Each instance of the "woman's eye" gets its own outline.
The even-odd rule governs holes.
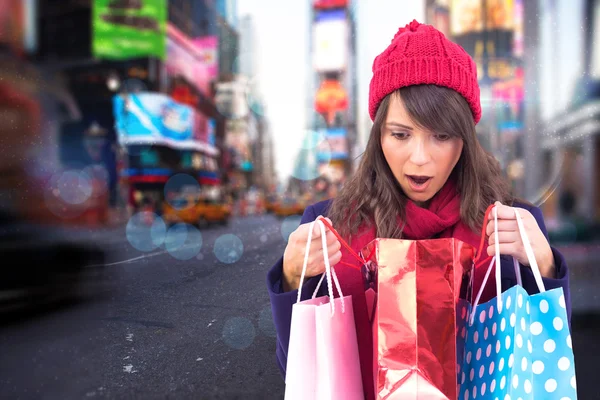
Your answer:
[[[450,139],[451,137],[450,135],[446,134],[438,134],[434,137],[438,140],[441,141],[446,141]]]
[[[396,138],[396,139],[403,140],[407,138],[408,138],[408,134],[404,132],[392,132],[392,136]]]

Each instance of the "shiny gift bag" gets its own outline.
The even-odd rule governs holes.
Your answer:
[[[460,314],[467,292],[475,250],[472,246],[456,239],[443,239],[421,240],[376,239],[364,248],[361,253],[367,262],[363,268],[367,293],[374,297],[372,318],[374,354],[374,378],[377,398],[389,400],[402,399],[456,399],[458,393],[457,368],[462,362],[462,345],[456,334],[463,328],[464,315]]]

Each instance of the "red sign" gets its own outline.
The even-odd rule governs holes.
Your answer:
[[[326,9],[343,8],[347,7],[348,3],[348,0],[314,0],[313,4],[313,8],[321,10]]]
[[[345,90],[337,80],[324,80],[321,84],[316,94],[315,105],[315,110],[320,114],[324,115],[328,123],[331,124],[334,118],[335,112],[346,110],[348,106],[348,96]]]
[[[193,93],[188,86],[184,85],[175,85],[172,90],[170,94],[173,100],[181,104],[188,105],[192,107],[197,107],[199,100],[198,96]]]

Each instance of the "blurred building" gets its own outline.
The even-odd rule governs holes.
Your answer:
[[[309,71],[309,112],[310,130],[295,161],[294,185],[301,185],[320,176],[337,185],[342,184],[353,171],[354,150],[357,144],[357,105],[355,22],[354,10],[349,0],[313,0],[310,7],[309,52],[311,67]]]
[[[477,64],[483,115],[477,127],[480,142],[487,150],[492,152],[506,171],[516,193],[521,196],[526,196],[525,176],[524,172],[525,154],[531,150],[526,148],[526,136],[536,133],[526,129],[525,87],[526,75],[524,55],[524,0],[426,0],[426,19],[448,37],[460,45],[473,57]],[[529,24],[529,29],[537,29],[534,21]]]
[[[164,199],[164,184],[175,174],[185,172],[194,177],[202,188],[220,185],[219,166],[223,164],[221,146],[225,129],[225,119],[216,108],[214,101],[214,88],[219,76],[218,60],[219,44],[217,17],[213,1],[166,0],[156,1],[150,6],[138,1],[129,1],[117,6],[115,2],[51,0],[40,2],[39,21],[40,46],[35,58],[44,68],[62,74],[81,111],[82,119],[61,126],[64,158],[72,165],[102,163],[108,171],[112,206],[128,204],[136,208],[144,199],[156,205],[158,212]],[[123,19],[126,10],[128,17]]]
[[[252,120],[256,123],[257,138],[253,145],[252,155],[255,161],[254,178],[255,185],[265,190],[272,190],[276,183],[274,143],[267,116],[267,110],[261,86],[260,55],[260,46],[253,18],[245,15],[240,21],[240,74],[248,78],[248,90],[247,99]]]
[[[237,0],[215,0],[215,8],[218,15],[222,20],[234,30],[238,30],[238,19],[237,4]]]
[[[273,143],[266,116],[266,109],[261,91],[259,79],[259,58],[257,38],[253,21],[250,16],[244,16],[238,25],[239,29],[238,52],[232,67],[230,81],[225,79],[219,83],[217,90],[217,103],[219,108],[229,119],[226,131],[225,145],[231,162],[227,169],[230,189],[236,198],[241,196],[252,187],[265,190],[271,187],[274,183]]]
[[[598,140],[600,108],[597,104],[600,98],[600,29],[599,25],[600,5],[597,0],[427,0],[427,19],[468,51],[476,59],[482,95],[483,118],[478,127],[481,143],[498,158],[512,181],[516,194],[541,205],[551,227],[556,227],[560,220],[567,218],[585,220],[591,223],[600,217],[600,163],[598,155],[600,148]]]
[[[559,218],[578,218],[589,222],[597,221],[600,217],[600,42],[600,2],[595,0],[553,0],[541,2],[540,15],[540,40],[541,58],[540,62],[543,85],[541,95],[542,101],[543,133],[541,144],[543,149],[543,168],[552,178],[552,194],[548,199],[544,209],[547,214]],[[573,206],[565,206],[566,198],[573,198]]]

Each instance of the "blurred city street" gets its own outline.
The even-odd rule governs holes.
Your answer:
[[[275,334],[265,282],[266,271],[283,253],[285,243],[282,233],[282,223],[270,215],[233,220],[230,227],[203,229],[203,247],[197,256],[185,261],[176,260],[165,249],[144,254],[134,249],[126,238],[124,229],[77,233],[80,239],[93,239],[107,249],[106,282],[96,295],[85,300],[47,310],[41,315],[21,314],[0,328],[0,385],[4,398],[25,399],[43,398],[52,399],[113,398],[277,399],[283,397],[283,382],[275,362]],[[226,249],[219,249],[217,239],[234,231],[243,244],[243,252],[235,255],[223,253]],[[235,263],[224,263],[216,257],[229,261],[239,258]]]
[[[265,282],[265,273],[283,252],[287,236],[299,222],[298,216],[282,219],[269,215],[233,218],[228,227],[211,227],[201,230],[202,248],[195,247],[187,260],[177,260],[178,253],[161,248],[142,253],[131,246],[136,238],[126,235],[126,227],[88,231],[83,230],[67,233],[74,241],[95,242],[107,251],[105,267],[87,266],[104,269],[103,278],[96,282],[88,282],[90,295],[79,301],[59,305],[39,312],[13,313],[9,323],[0,327],[0,382],[5,398],[25,399],[44,398],[52,399],[109,398],[282,399],[284,386],[275,362],[275,334]],[[581,303],[596,298],[599,281],[589,281],[590,271],[600,261],[598,247],[563,247],[571,266],[574,315],[572,325],[580,399],[595,399],[596,360],[600,358],[600,345],[597,340],[600,318],[597,302]],[[233,232],[244,246],[219,247],[224,238],[230,238]]]

